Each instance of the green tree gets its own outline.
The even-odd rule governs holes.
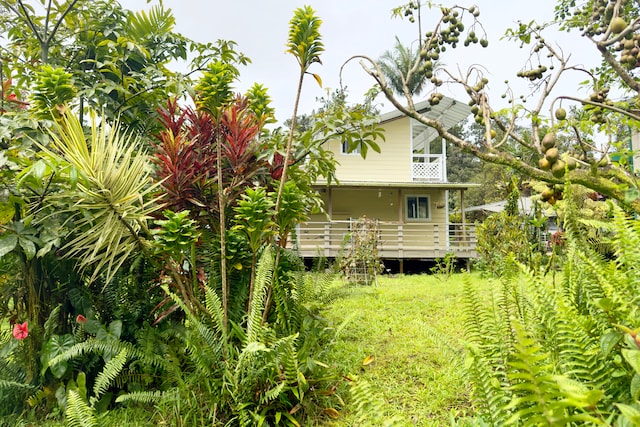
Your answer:
[[[410,72],[415,63],[420,63],[417,52],[404,45],[396,35],[395,45],[393,50],[386,50],[378,60],[378,66],[388,80],[388,84],[394,93],[401,96],[405,94],[405,89],[409,94],[417,96],[422,92],[428,79],[432,77],[433,73],[433,68],[439,65],[431,63],[430,68],[426,67],[417,72]],[[410,76],[410,80],[406,77]]]
[[[640,37],[640,21],[635,3],[592,0],[579,4],[568,0],[557,2],[555,21],[547,23],[519,23],[515,28],[506,30],[506,38],[531,49],[531,60],[513,74],[531,82],[539,99],[528,99],[526,104],[508,88],[505,94],[511,106],[503,110],[495,109],[493,100],[500,96],[490,96],[485,68],[477,64],[461,74],[446,67],[435,70],[431,81],[429,101],[433,104],[439,102],[439,87],[445,83],[461,86],[468,94],[476,122],[484,126],[484,138],[477,144],[448,131],[440,120],[427,117],[416,110],[413,98],[407,89],[402,97],[397,97],[378,62],[365,56],[353,57],[363,59],[363,67],[387,99],[403,113],[436,130],[441,137],[482,160],[509,167],[535,180],[558,184],[569,182],[580,184],[610,198],[623,202],[636,212],[640,212],[640,192],[635,174],[624,159],[628,158],[628,130],[637,131],[640,118],[637,114],[640,88],[637,77],[638,64],[637,48]],[[480,21],[480,9],[476,6],[439,7],[440,18],[431,31],[416,33],[421,52],[418,60],[405,76],[407,82],[425,66],[464,45],[485,47],[489,44]],[[558,48],[552,37],[546,37],[549,27],[558,27],[562,30],[581,29],[580,37],[585,37],[593,43],[596,54],[602,58],[602,65],[592,71],[571,62],[570,54]],[[577,88],[585,79],[592,92],[586,99],[556,93],[559,78],[573,75]],[[422,11],[415,1],[395,9],[393,14],[409,16],[414,23]],[[621,101],[615,102],[608,97],[611,90],[626,94]],[[569,149],[556,150],[557,141],[563,137],[569,141]],[[599,135],[606,135],[603,147],[595,143]],[[512,152],[508,139],[516,142],[518,153]],[[423,8],[436,9],[432,2],[425,2]],[[559,106],[571,104],[570,113]],[[526,131],[520,126],[528,122]],[[532,158],[541,163],[531,163]]]

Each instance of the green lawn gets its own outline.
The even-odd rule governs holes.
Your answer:
[[[456,274],[446,281],[433,275],[382,277],[377,287],[357,289],[351,296],[336,302],[326,314],[335,326],[348,317],[350,321],[341,331],[333,350],[331,362],[339,367],[345,375],[351,374],[367,381],[383,401],[385,417],[399,417],[402,421],[398,424],[425,426],[450,424],[450,418],[472,413],[472,404],[469,399],[470,388],[463,374],[464,352],[464,328],[461,302],[464,280],[470,280],[477,284],[490,284],[475,274],[470,275]],[[338,421],[325,424],[336,426],[363,425],[357,421],[352,405],[347,401],[347,407]],[[363,362],[369,356],[373,356],[374,362],[363,366]]]

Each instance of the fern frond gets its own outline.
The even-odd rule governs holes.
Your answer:
[[[33,386],[31,385],[18,382],[9,380],[0,379],[0,390],[3,389],[19,389],[28,390],[33,388]]]
[[[508,385],[504,385],[501,381],[501,377],[505,377],[504,373],[498,377],[495,369],[477,348],[469,347],[467,351],[466,371],[469,378],[474,385],[473,392],[474,396],[474,400],[478,406],[478,412],[482,419],[489,420],[489,425],[496,426],[504,425],[509,415],[509,413],[506,408],[511,398],[511,393],[508,389]]]
[[[560,401],[562,397],[557,384],[552,375],[553,367],[549,362],[549,355],[543,351],[542,347],[524,331],[521,325],[515,322],[516,342],[514,357],[510,364],[511,369],[507,375],[512,383],[510,388],[513,392],[513,397],[506,409],[513,410],[513,415],[507,420],[507,424],[516,424],[521,421],[526,425],[546,425],[551,426],[558,425],[559,421],[567,417],[565,410],[567,405]]]
[[[217,332],[223,335],[223,340],[226,341],[225,335],[226,333],[226,329],[224,326],[224,313],[221,299],[215,291],[209,286],[205,286],[205,306],[212,318],[214,327],[215,327]]]
[[[90,406],[77,390],[70,388],[67,391],[67,402],[65,412],[65,423],[70,427],[94,427],[99,426],[98,419],[96,415],[95,409]]]
[[[284,368],[284,376],[286,381],[293,384],[299,381],[299,369],[296,349],[295,344],[299,334],[295,334],[280,339],[274,344],[273,348],[279,360],[279,364]]]
[[[164,357],[160,354],[153,355],[147,354],[128,342],[120,341],[111,341],[99,340],[95,338],[91,338],[83,342],[75,344],[66,351],[50,360],[49,366],[66,361],[77,358],[83,355],[91,353],[106,354],[117,354],[125,350],[131,359],[139,359],[140,361],[156,368],[166,369],[170,369],[171,367]]]
[[[123,348],[118,354],[110,359],[105,365],[101,371],[97,376],[95,380],[93,391],[95,399],[99,400],[100,398],[114,382],[114,381],[121,372],[128,359],[128,353],[126,348]]]
[[[259,261],[256,273],[254,289],[254,294],[251,299],[252,303],[249,312],[246,330],[246,338],[247,342],[253,342],[260,341],[260,332],[262,325],[262,317],[267,291],[271,286],[273,276],[274,262],[274,257],[271,247],[266,247]]]
[[[354,379],[349,384],[349,389],[352,406],[355,407],[356,420],[359,425],[402,426],[407,425],[405,420],[400,419],[398,416],[391,418],[388,417],[384,409],[384,401],[379,394],[373,388],[370,383],[362,379]]]
[[[158,403],[165,400],[169,399],[170,400],[176,397],[177,389],[172,390],[164,391],[138,391],[119,395],[114,402],[118,403],[133,402],[143,404],[149,404]]]
[[[263,405],[271,402],[279,398],[283,391],[286,385],[286,382],[281,382],[274,387],[270,389],[263,393],[260,397],[260,404]]]

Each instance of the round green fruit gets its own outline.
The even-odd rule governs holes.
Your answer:
[[[562,160],[557,160],[553,165],[551,169],[553,176],[557,178],[561,178],[565,173],[565,162]]]
[[[550,132],[543,137],[543,138],[541,142],[543,149],[544,150],[546,151],[554,147],[556,142],[556,137],[554,133]]]
[[[551,168],[551,162],[545,157],[543,157],[539,159],[539,165],[540,169],[547,171],[548,170]]]
[[[554,147],[553,147],[546,150],[545,155],[545,156],[549,162],[553,164],[554,163],[558,160],[559,154],[558,149]]]
[[[563,108],[558,108],[555,112],[555,117],[559,120],[565,120],[567,115],[567,113],[565,109]]]
[[[542,191],[544,192],[541,193],[541,197],[543,201],[547,201],[554,196],[554,192],[552,189],[548,188]]]
[[[571,170],[573,170],[577,168],[577,161],[574,159],[570,157],[569,156],[566,161],[568,169]]]
[[[610,29],[612,33],[617,34],[621,33],[627,26],[626,22],[623,18],[619,17],[615,17],[617,18],[612,19],[610,25]]]

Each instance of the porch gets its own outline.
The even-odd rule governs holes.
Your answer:
[[[384,259],[431,259],[442,258],[449,252],[461,259],[476,258],[477,254],[475,250],[476,242],[475,225],[471,224],[406,223],[387,221],[377,221],[378,246],[379,256]],[[341,221],[334,220],[329,222],[310,222],[301,224],[297,227],[294,245],[302,257],[307,258],[322,256],[329,258],[336,258],[348,242],[352,222],[347,220]]]

